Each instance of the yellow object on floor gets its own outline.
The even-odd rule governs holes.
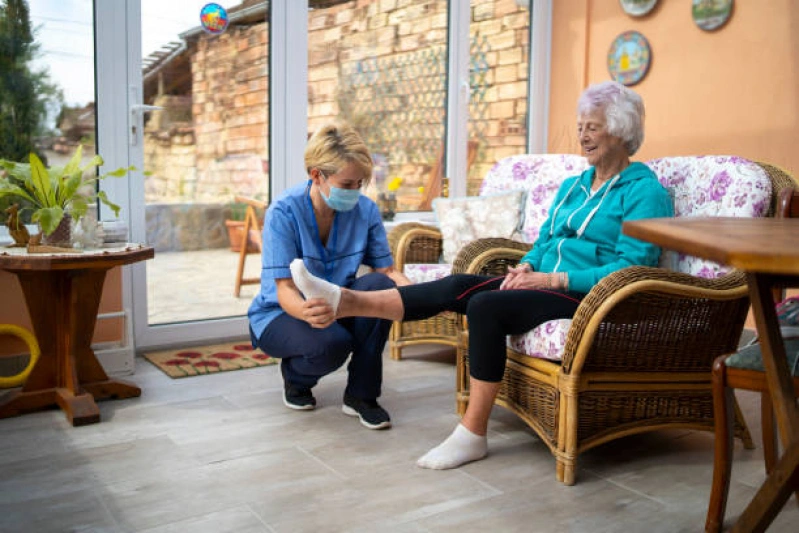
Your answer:
[[[21,373],[11,376],[0,376],[0,388],[6,388],[17,387],[23,385],[34,366],[40,355],[40,349],[37,341],[34,335],[26,329],[16,325],[8,324],[0,324],[0,335],[12,335],[18,337],[26,343],[30,352],[30,358],[27,366]]]

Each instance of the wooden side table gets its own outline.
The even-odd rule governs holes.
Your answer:
[[[109,378],[94,354],[91,345],[105,277],[111,268],[153,258],[154,249],[138,245],[134,245],[121,248],[72,254],[28,254],[19,249],[0,250],[0,268],[16,275],[21,285],[35,333],[41,349],[41,355],[22,389],[10,394],[0,402],[0,419],[58,405],[62,409],[73,427],[100,422],[100,415],[96,400],[112,398],[127,398],[141,396],[140,388],[124,381]]]
[[[693,218],[682,218],[642,220],[624,223],[623,232],[627,235],[687,254],[705,258],[734,267],[746,272],[753,313],[760,339],[767,382],[785,452],[734,526],[733,531],[764,531],[782,508],[792,492],[799,487],[799,408],[794,398],[792,380],[780,331],[772,296],[773,287],[799,287],[799,218]]]

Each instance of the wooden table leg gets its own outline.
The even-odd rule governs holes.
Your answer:
[[[796,404],[791,374],[787,366],[787,359],[773,302],[771,288],[780,280],[770,275],[749,273],[747,277],[754,315],[761,344],[761,350],[769,391],[777,420],[785,452],[734,526],[733,531],[747,532],[754,531],[764,531],[784,505],[791,493],[799,484],[799,411]]]
[[[124,398],[140,396],[141,391],[137,386],[120,380],[109,379],[90,346],[93,335],[104,281],[107,269],[77,269],[79,270],[15,271],[23,290],[35,332],[42,353],[21,391],[14,393],[0,405],[0,418],[16,415],[59,405],[73,426],[77,426],[100,422],[100,412],[94,400],[110,398]]]
[[[737,520],[732,530],[734,532],[764,532],[782,508],[792,493],[799,485],[799,441],[788,448],[746,509]]]

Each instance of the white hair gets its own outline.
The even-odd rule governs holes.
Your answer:
[[[643,101],[640,95],[620,83],[613,81],[608,81],[594,84],[585,89],[579,98],[577,108],[578,116],[587,115],[595,111],[604,111],[608,133],[623,140],[625,148],[630,156],[634,155],[640,147],[644,138],[644,123],[645,113]]]

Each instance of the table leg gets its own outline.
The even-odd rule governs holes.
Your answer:
[[[110,398],[124,398],[140,396],[140,388],[120,380],[109,379],[90,346],[94,331],[104,281],[107,269],[35,271],[16,271],[24,294],[33,325],[42,353],[21,391],[16,392],[0,405],[0,418],[16,415],[57,405],[63,410],[72,425],[76,426],[100,422],[100,412],[94,400]]]
[[[734,532],[764,532],[782,508],[792,493],[799,484],[799,441],[790,446],[786,451],[764,483],[760,488],[753,499],[736,522],[732,530]]]
[[[797,408],[791,374],[787,366],[787,360],[773,301],[771,289],[780,279],[766,274],[748,273],[747,277],[754,315],[761,345],[761,351],[769,390],[785,452],[736,523],[732,531],[765,531],[799,483],[799,412]]]

